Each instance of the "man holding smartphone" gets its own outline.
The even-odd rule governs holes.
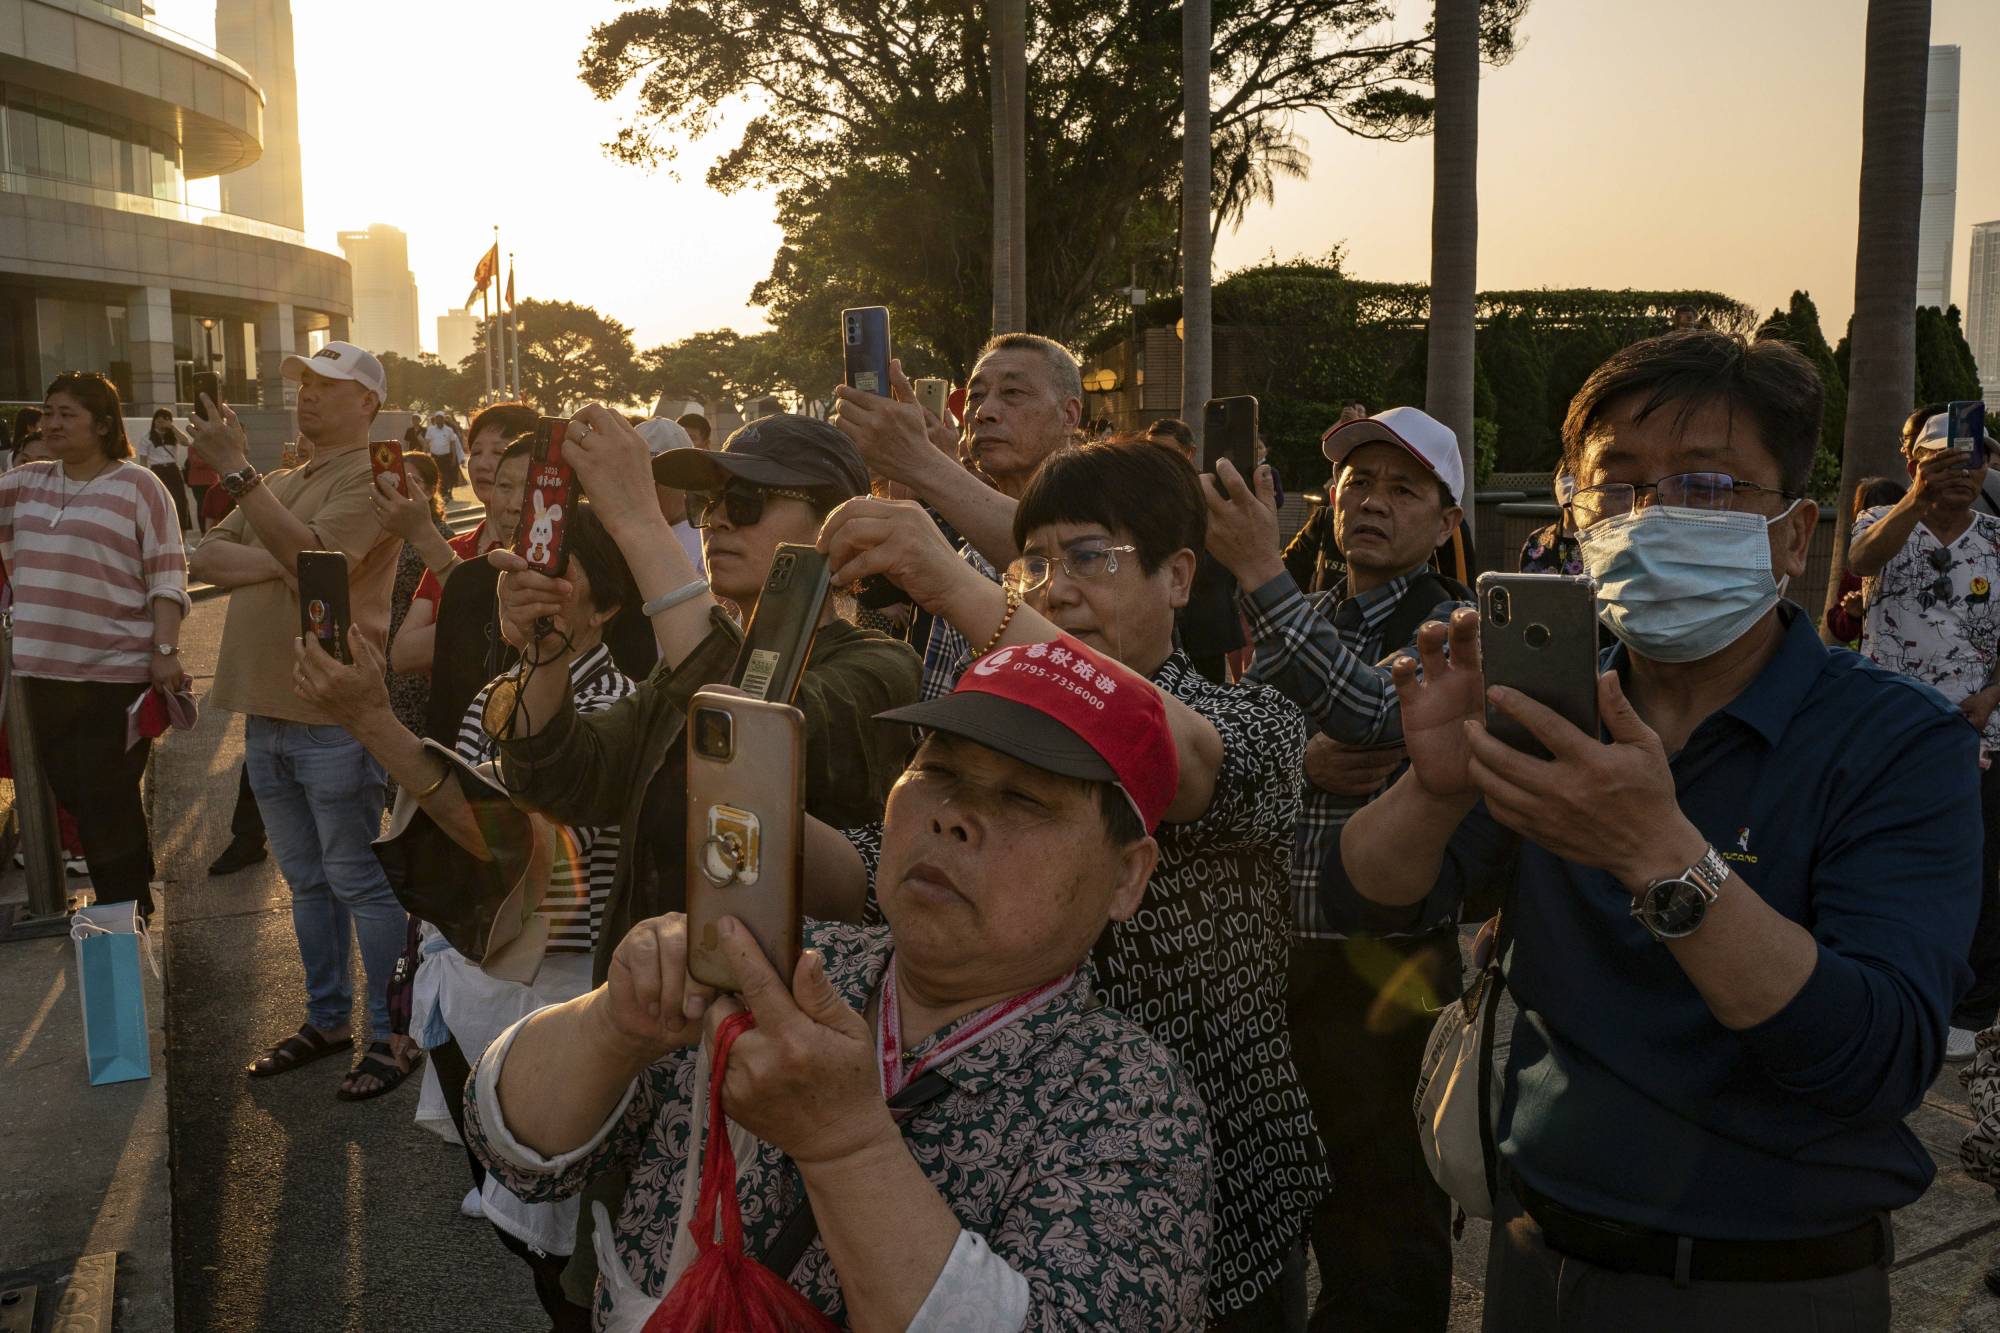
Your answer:
[[[1486,688],[1475,611],[1432,625],[1419,632],[1419,655],[1393,664],[1410,770],[1346,823],[1327,886],[1384,930],[1450,919],[1469,890],[1496,887],[1504,901],[1502,970],[1519,1015],[1493,1080],[1497,1189],[1485,1284],[1485,1329],[1822,1330],[1831,1310],[1854,1329],[1889,1329],[1890,1212],[1919,1198],[1935,1174],[1931,1156],[1903,1124],[1936,1076],[1978,906],[1976,737],[1939,693],[1820,642],[1810,615],[1781,599],[1780,580],[1803,573],[1818,514],[1802,496],[1819,440],[1823,390],[1813,366],[1791,346],[1696,330],[1632,344],[1596,370],[1572,400],[1562,436],[1571,517],[1617,646],[1604,654],[1598,694],[1603,736],[1589,736],[1513,689]],[[1488,706],[1528,727],[1553,757],[1532,758],[1485,731]]]
[[[1954,1008],[1945,1058],[1957,1062],[1972,1058],[1976,1032],[1993,1025],[2000,1012],[2000,769],[1992,761],[2000,746],[2000,607],[1992,593],[2000,583],[2000,518],[1974,508],[1991,462],[1992,439],[1950,439],[1954,405],[1939,404],[1914,412],[1905,427],[1903,451],[1913,484],[1898,503],[1861,512],[1853,525],[1848,569],[1864,579],[1865,614],[1862,652],[1876,663],[1937,689],[1979,734],[1980,797],[1983,844],[1981,909],[1968,960],[1975,979]]]
[[[1303,591],[1279,551],[1277,511],[1268,468],[1257,469],[1256,492],[1232,483],[1227,498],[1205,485],[1209,552],[1236,576],[1256,651],[1246,680],[1272,686],[1301,708],[1313,733],[1306,747],[1304,809],[1292,839],[1289,867],[1293,929],[1287,1007],[1296,1059],[1332,1169],[1333,1189],[1314,1211],[1310,1238],[1321,1277],[1313,1329],[1443,1330],[1450,1315],[1452,1265],[1449,1198],[1428,1175],[1410,1109],[1434,1011],[1462,992],[1456,921],[1438,921],[1413,934],[1372,934],[1321,891],[1324,867],[1346,819],[1386,785],[1404,763],[1394,690],[1376,663],[1412,644],[1417,627],[1471,602],[1468,588],[1431,570],[1429,560],[1461,521],[1464,477],[1452,431],[1413,406],[1369,417],[1346,418],[1321,444],[1333,470],[1328,496],[1329,534],[1346,557],[1344,577],[1320,595]]]
[[[406,921],[372,849],[383,811],[384,771],[330,714],[298,698],[291,684],[292,646],[300,631],[296,565],[301,550],[332,550],[347,557],[351,630],[381,640],[400,547],[381,526],[371,502],[370,427],[387,392],[380,360],[356,345],[334,341],[309,357],[286,357],[283,374],[299,386],[296,409],[299,432],[311,445],[310,462],[267,479],[248,462],[246,434],[231,409],[210,403],[207,418],[192,420],[192,448],[218,472],[238,506],[202,539],[189,564],[193,576],[231,591],[211,702],[244,715],[247,772],[273,851],[292,893],[293,917],[307,983],[307,1019],[296,1033],[274,1044],[247,1068],[252,1078],[277,1075],[351,1047],[350,929],[358,943],[367,978],[367,1003],[374,1040],[341,1086],[346,1100],[377,1096],[396,1087],[410,1070],[408,1052],[392,1049],[386,990],[404,941]]]

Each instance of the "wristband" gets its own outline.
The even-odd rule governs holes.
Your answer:
[[[1006,591],[1006,609],[998,626],[986,644],[973,655],[975,659],[982,658],[995,650],[1006,633],[1012,620],[1022,604],[1021,596],[1010,587]]]
[[[642,607],[643,614],[649,619],[684,603],[708,590],[710,585],[706,579],[698,578],[688,584],[645,602]]]

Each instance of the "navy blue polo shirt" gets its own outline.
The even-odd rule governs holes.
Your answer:
[[[1976,734],[1935,690],[1820,642],[1810,617],[1784,605],[1785,639],[1767,666],[1735,700],[1702,723],[1671,762],[1681,810],[1729,861],[1738,881],[1815,936],[1820,958],[1807,984],[1783,1010],[1752,1030],[1730,1031],[1717,1020],[1667,948],[1629,916],[1630,893],[1608,873],[1568,863],[1500,827],[1481,804],[1453,835],[1437,887],[1414,912],[1446,920],[1471,886],[1513,887],[1512,946],[1504,970],[1521,1010],[1500,1088],[1499,1152],[1529,1187],[1581,1213],[1703,1239],[1795,1238],[1836,1232],[1917,1199],[1934,1176],[1932,1158],[1903,1124],[1939,1070],[1950,1009],[1971,978],[1964,960],[1978,911],[1981,843]],[[1623,670],[1622,645],[1605,660]]]

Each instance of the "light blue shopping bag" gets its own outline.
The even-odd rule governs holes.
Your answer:
[[[85,907],[73,916],[71,934],[77,950],[79,992],[83,1010],[86,1052],[91,1085],[150,1078],[150,1056],[143,981],[139,970],[142,950],[157,975],[149,938],[139,920],[136,902]]]

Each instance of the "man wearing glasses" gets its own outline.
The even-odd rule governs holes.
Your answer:
[[[1419,631],[1419,655],[1393,664],[1411,769],[1346,823],[1327,883],[1389,930],[1449,917],[1470,888],[1498,889],[1510,938],[1501,963],[1519,1014],[1493,1083],[1498,1178],[1482,1315],[1486,1329],[1788,1330],[1889,1327],[1889,1213],[1922,1195],[1935,1173],[1931,1156],[1903,1124],[1937,1073],[1978,905],[1976,737],[1939,693],[1819,641],[1811,615],[1782,600],[1781,581],[1803,573],[1818,514],[1800,499],[1819,437],[1823,391],[1813,367],[1791,346],[1694,331],[1640,342],[1615,354],[1578,391],[1563,428],[1564,470],[1577,479],[1570,514],[1616,645],[1601,660],[1602,736],[1590,736],[1511,689],[1485,687],[1475,610],[1432,625]],[[1485,731],[1488,706],[1525,724],[1553,755],[1532,758]]]
[[[1904,430],[1903,451],[1913,484],[1898,503],[1866,510],[1854,522],[1849,569],[1863,578],[1866,606],[1862,652],[1880,665],[1938,689],[1980,735],[1980,791],[1983,837],[1981,913],[1968,960],[1975,978],[1953,1011],[1945,1058],[1960,1062],[1973,1057],[1975,1033],[1993,1025],[2000,1012],[2000,772],[1991,759],[2000,748],[2000,611],[1992,592],[2000,582],[2000,518],[1974,509],[1989,467],[1990,438],[1976,442],[1949,439],[1950,413],[1938,403],[1913,413]]]

